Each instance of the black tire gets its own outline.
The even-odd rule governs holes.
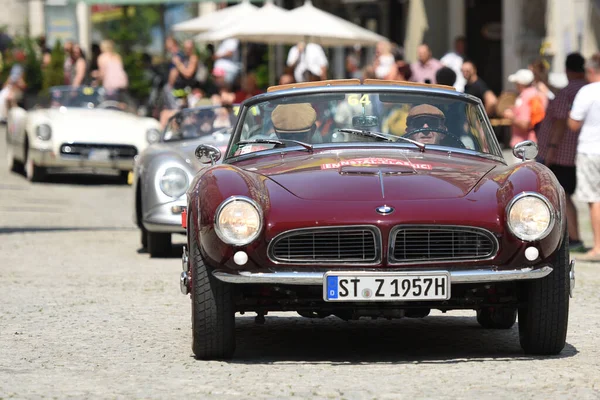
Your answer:
[[[122,184],[129,185],[130,185],[129,180],[129,175],[130,171],[126,170],[121,170],[119,173],[119,180]]]
[[[21,162],[16,160],[13,153],[12,148],[9,144],[7,147],[7,163],[9,171],[12,172],[21,174],[24,173],[24,164]]]
[[[214,278],[209,268],[204,261],[199,248],[195,233],[192,233],[189,244],[192,281],[191,290],[192,312],[192,328],[193,334],[192,349],[197,359],[227,359],[233,356],[235,349],[235,313],[233,287]]]
[[[147,231],[147,240],[146,247],[149,253],[151,258],[162,258],[169,257],[172,253],[172,246],[171,233],[153,232]],[[143,239],[142,242],[143,245]]]
[[[486,308],[477,310],[477,321],[484,329],[509,329],[513,327],[516,321],[517,315],[517,308],[502,307],[500,308]]]
[[[30,157],[30,151],[28,142],[26,139],[25,146],[25,156],[24,169],[25,177],[31,182],[42,182],[46,178],[47,172],[46,168],[42,167],[36,165]]]
[[[140,229],[141,237],[141,241],[142,249],[147,249],[148,247],[148,232],[142,225]]]
[[[526,354],[543,355],[554,355],[560,353],[565,346],[568,324],[569,302],[569,261],[568,238],[566,230],[561,246],[552,259],[553,271],[547,276],[543,278],[524,283],[522,305],[519,309],[519,334],[521,346]]]

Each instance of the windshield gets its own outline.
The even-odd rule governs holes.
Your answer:
[[[94,108],[105,101],[105,97],[103,88],[83,87],[73,87],[66,86],[62,87],[53,87],[50,89],[51,101],[50,107],[57,108],[62,106],[67,107]]]
[[[252,106],[245,112],[242,126],[237,130],[228,157],[280,147],[298,146],[289,140],[300,141],[318,148],[321,143],[330,146],[335,143],[398,143],[393,145],[418,147],[401,137],[425,144],[426,148],[446,148],[463,149],[501,156],[500,148],[482,107],[466,99],[433,92],[416,93],[366,90],[362,92],[352,91],[308,94],[303,93],[267,100]]]
[[[234,126],[239,110],[239,106],[229,107],[214,106],[210,107],[205,107],[189,109],[185,109],[179,112],[170,119],[163,133],[162,142],[168,142],[193,139],[209,136],[217,133],[221,133]]]

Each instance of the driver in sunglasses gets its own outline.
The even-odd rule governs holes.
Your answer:
[[[406,122],[407,126],[405,136],[410,136],[411,138],[424,144],[439,144],[441,140],[447,133],[447,129],[445,125],[445,116],[443,112],[436,107],[427,104],[423,104],[414,107],[409,111]]]

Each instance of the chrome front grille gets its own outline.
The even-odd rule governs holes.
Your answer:
[[[392,230],[390,237],[390,248],[389,255],[390,263],[424,262],[437,261],[472,260],[492,258],[498,251],[498,242],[491,232],[480,228],[452,226],[447,227],[437,226],[398,226]]]
[[[273,262],[280,263],[303,264],[334,264],[339,263],[362,264],[375,264],[381,261],[381,250],[379,229],[371,226],[352,226],[350,227],[337,227],[313,228],[294,230],[283,233],[273,239],[269,246],[269,257]]]
[[[90,143],[66,143],[61,145],[60,150],[61,154],[68,156],[78,156],[87,158],[92,151],[103,150],[108,150],[111,159],[124,159],[134,158],[138,152],[136,147],[131,145],[106,144]]]

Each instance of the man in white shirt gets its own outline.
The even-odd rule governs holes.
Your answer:
[[[454,85],[455,89],[460,92],[464,92],[464,89],[466,84],[466,80],[461,72],[461,68],[463,64],[465,55],[466,42],[466,38],[464,36],[460,36],[455,39],[454,45],[455,47],[454,51],[450,51],[439,60],[445,66],[453,70],[456,74],[456,79]]]
[[[600,261],[600,52],[589,59],[586,65],[586,76],[589,83],[580,89],[574,99],[568,122],[568,128],[575,132],[580,131],[578,140],[576,160],[576,177],[577,181],[576,196],[581,201],[587,202],[589,206],[594,240],[592,249],[576,259],[588,261]]]
[[[305,73],[307,71],[323,80],[327,79],[328,60],[323,49],[320,45],[313,43],[304,44],[304,42],[300,42],[289,50],[287,61],[287,66],[293,68],[294,68],[294,75],[296,82],[304,82],[308,81]]]
[[[225,81],[229,84],[233,83],[240,70],[238,49],[239,47],[239,40],[231,38],[222,41],[213,56],[215,62],[213,68],[225,70]]]

